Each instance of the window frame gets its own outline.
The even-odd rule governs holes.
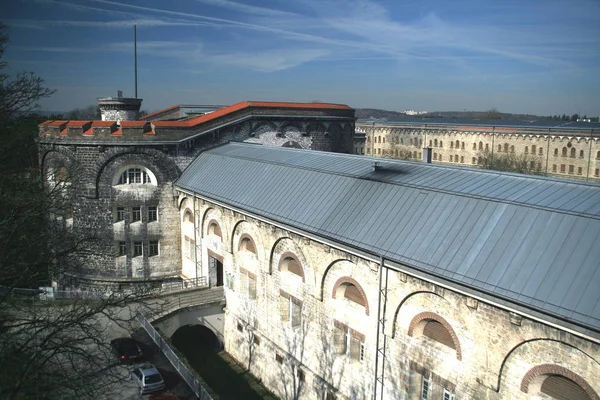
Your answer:
[[[120,222],[125,220],[126,210],[125,212],[125,207],[121,207],[117,206],[116,208],[115,215],[115,222]]]
[[[150,240],[148,243],[148,257],[152,257],[160,255],[160,248],[159,241],[157,240]]]
[[[363,363],[365,359],[365,355],[366,351],[365,346],[365,335],[351,328],[347,325],[339,321],[334,320],[333,328],[334,336],[333,340],[335,353],[339,355],[345,355],[353,362]]]
[[[131,207],[131,222],[141,222],[142,218],[141,206]]]
[[[143,242],[141,241],[135,241],[133,242],[132,251],[132,258],[141,257],[143,257],[144,253],[143,248]]]
[[[302,323],[302,314],[303,302],[299,299],[292,295],[280,289],[279,302],[280,314],[281,322],[285,325],[287,325],[293,329],[301,327]]]
[[[118,241],[117,244],[117,257],[127,256],[127,242],[123,241]]]
[[[149,206],[148,205],[146,215],[147,213],[147,221],[150,222],[157,222],[158,220],[158,207],[156,206]]]

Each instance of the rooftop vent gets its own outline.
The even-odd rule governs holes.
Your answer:
[[[377,161],[372,163],[372,167],[374,172],[379,170],[382,169],[382,165],[378,162]]]

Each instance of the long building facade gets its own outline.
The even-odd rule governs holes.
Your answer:
[[[522,123],[496,121],[487,123],[470,121],[456,122],[448,121],[443,123],[410,121],[390,124],[378,122],[363,122],[357,122],[357,134],[354,145],[354,153],[380,157],[421,160],[423,148],[432,148],[432,163],[477,167],[483,163],[482,157],[498,155],[516,155],[529,164],[528,169],[542,175],[573,179],[600,182],[600,124],[594,123],[530,124],[526,126]]]
[[[184,241],[195,239],[195,249],[182,255],[182,265],[197,263],[203,274],[219,276],[226,289],[225,349],[283,399],[493,399],[600,399],[600,198],[599,185],[460,168],[291,149],[256,147],[245,144],[230,144],[201,153],[175,184]]]
[[[98,99],[103,115],[100,121],[77,121],[49,120],[39,126],[40,163],[45,179],[52,185],[65,183],[70,209],[57,217],[80,238],[85,238],[85,253],[59,281],[61,285],[83,287],[110,287],[115,290],[126,289],[139,283],[153,282],[158,285],[165,281],[199,277],[196,271],[180,267],[181,251],[190,245],[180,241],[178,210],[173,198],[173,184],[187,166],[205,149],[231,141],[240,141],[273,146],[287,146],[317,150],[351,153],[354,129],[354,110],[345,105],[319,103],[241,102],[227,107],[199,106],[177,106],[148,115],[139,120],[131,120],[142,100],[119,97]]]

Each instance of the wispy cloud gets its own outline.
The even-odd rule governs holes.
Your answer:
[[[278,71],[298,66],[305,63],[315,60],[327,54],[326,50],[300,49],[291,49],[287,51],[280,50],[261,52],[241,52],[221,54],[206,55],[208,61],[218,64],[228,65],[246,68],[263,72],[269,72]]]
[[[7,25],[26,27],[37,29],[45,29],[53,27],[82,27],[97,28],[116,29],[123,28],[130,29],[135,25],[142,27],[175,26],[211,26],[212,24],[208,23],[179,21],[141,18],[129,19],[106,21],[69,20],[5,20]]]
[[[206,5],[218,7],[227,9],[246,14],[250,14],[262,16],[275,17],[295,17],[299,15],[291,12],[276,9],[257,6],[245,4],[228,0],[195,0],[198,2]]]

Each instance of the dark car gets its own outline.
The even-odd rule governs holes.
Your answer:
[[[118,338],[111,341],[111,345],[115,351],[118,356],[119,360],[124,363],[130,362],[137,361],[141,359],[143,355],[141,350],[136,341],[130,338]]]

